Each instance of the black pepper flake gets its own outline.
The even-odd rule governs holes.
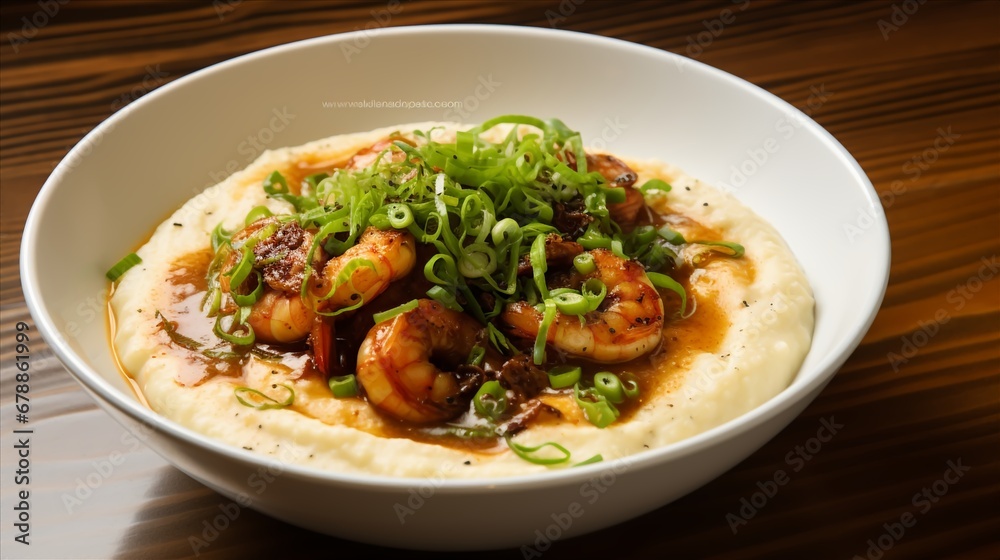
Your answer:
[[[262,425],[260,424],[258,424],[258,429],[262,429]]]
[[[685,190],[688,191],[692,190],[689,188],[691,187],[686,186],[685,185]]]
[[[173,226],[178,227],[182,227],[184,226],[180,223],[175,222],[174,221]]]
[[[707,207],[708,205],[709,207],[709,203],[705,202],[704,204],[703,202],[703,206]]]
[[[249,451],[252,451],[253,449],[252,447],[244,446],[242,448]]]
[[[743,300],[742,303],[744,307],[749,307],[749,305],[747,301],[745,300]]]
[[[142,313],[143,310],[140,308],[138,309],[137,310],[138,313]]]
[[[650,447],[646,444],[644,444],[643,447],[647,449]]]
[[[464,465],[471,465],[471,461],[467,460],[465,462],[464,460]]]
[[[272,389],[276,389],[277,385],[275,384],[273,384],[271,385]]]

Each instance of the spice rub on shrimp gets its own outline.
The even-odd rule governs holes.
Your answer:
[[[358,353],[357,378],[371,404],[383,412],[398,419],[416,423],[426,423],[453,418],[467,408],[469,399],[482,382],[481,371],[462,368],[479,336],[483,326],[465,314],[450,310],[433,300],[421,299],[416,307],[372,328],[363,342]]]
[[[659,347],[664,320],[664,309],[662,299],[648,278],[642,265],[634,261],[623,259],[606,249],[595,249],[590,252],[597,270],[581,278],[598,278],[608,287],[607,295],[597,310],[585,314],[583,325],[578,316],[558,312],[546,336],[547,343],[568,354],[602,363],[620,363],[639,357]],[[527,302],[521,301],[507,305],[500,318],[513,336],[532,339],[537,336],[544,315]]]
[[[258,287],[257,283],[263,281],[262,291],[252,306],[246,323],[253,329],[256,339],[271,343],[290,343],[302,340],[311,332],[316,316],[311,303],[301,299],[300,290],[313,237],[312,233],[304,229],[295,221],[281,222],[277,217],[269,217],[255,221],[232,236],[231,243],[232,248],[224,261],[219,279],[220,287],[224,293],[233,293],[230,279],[243,255],[242,249],[247,243],[251,247],[252,267],[260,272],[260,276],[250,274],[236,290],[243,294],[253,293]],[[322,255],[315,255],[312,266],[321,266]]]

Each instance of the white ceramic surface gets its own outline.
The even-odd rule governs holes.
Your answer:
[[[783,429],[821,390],[865,334],[880,303],[888,277],[889,231],[874,189],[850,154],[829,134],[798,110],[751,84],[700,63],[651,48],[583,34],[524,28],[464,25],[402,28],[318,38],[247,55],[182,78],[125,107],[84,138],[49,177],[31,211],[22,240],[21,271],[25,298],[38,327],[68,369],[102,407],[180,469],[229,497],[252,500],[252,508],[317,531],[381,545],[441,549],[483,549],[529,544],[546,531],[566,537],[612,525],[664,505],[725,472]],[[599,464],[528,477],[473,481],[422,481],[346,475],[271,464],[254,453],[221,445],[163,419],[141,405],[119,375],[108,345],[104,317],[91,314],[88,302],[106,297],[106,267],[136,247],[162,219],[197,192],[251,161],[262,149],[301,144],[322,137],[407,122],[446,120],[477,122],[506,112],[559,117],[599,146],[630,157],[664,159],[709,183],[726,186],[779,229],[802,264],[816,293],[817,320],[812,348],[793,384],[777,397],[744,416],[678,444],[637,455],[626,464]],[[464,108],[334,108],[323,102],[375,100],[464,101]],[[250,480],[263,465],[282,472],[261,492]],[[566,529],[550,527],[576,501],[585,512]],[[395,504],[421,504],[401,524]],[[590,504],[594,476],[611,486]],[[599,77],[581,81],[582,65],[601,68]],[[844,227],[872,224],[852,241]],[[742,184],[734,170],[753,170]],[[415,64],[410,55],[436,64]]]

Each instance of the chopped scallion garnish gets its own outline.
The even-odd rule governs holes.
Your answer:
[[[289,406],[294,402],[295,392],[290,386],[282,384],[277,386],[287,389],[288,394],[287,398],[281,401],[271,397],[258,390],[244,386],[238,387],[234,390],[235,395],[240,404],[252,408],[259,410],[278,409],[284,408]],[[243,399],[244,395],[252,396],[253,402]]]
[[[114,282],[118,280],[123,274],[134,266],[142,262],[142,259],[135,253],[131,253],[123,258],[107,271],[106,276],[110,281]]]

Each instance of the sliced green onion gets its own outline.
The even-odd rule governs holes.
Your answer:
[[[507,409],[507,403],[506,392],[496,379],[483,383],[473,398],[473,404],[476,411],[480,416],[491,420],[496,420]]]
[[[263,293],[264,287],[264,282],[260,272],[256,270],[252,270],[256,277],[256,287],[250,294],[244,295],[237,293],[233,290],[232,294],[233,298],[237,305],[242,306],[249,306],[256,303]]]
[[[641,249],[648,246],[654,242],[658,236],[658,232],[654,227],[647,225],[635,227],[632,233],[630,239],[632,246]]]
[[[487,323],[487,329],[490,341],[499,353],[509,356],[519,354],[516,348],[512,345],[503,333],[492,323]]]
[[[615,421],[620,414],[613,404],[609,402],[605,396],[599,393],[594,388],[582,389],[578,382],[574,387],[574,398],[588,420],[597,427],[603,429]]]
[[[378,324],[394,318],[399,315],[413,310],[417,308],[420,303],[417,298],[385,311],[371,314],[375,323]]]
[[[573,265],[578,272],[585,275],[593,273],[596,269],[596,265],[593,256],[589,253],[583,253],[573,258]]]
[[[504,218],[496,223],[491,230],[491,235],[494,245],[499,246],[513,241],[522,237],[521,228],[519,224],[512,218]]]
[[[573,465],[575,467],[602,462],[604,457],[600,454],[597,454],[583,461],[577,463]]]
[[[545,279],[545,274],[547,270],[547,264],[545,250],[546,239],[544,235],[537,235],[533,242],[530,251],[529,256],[533,272],[533,278],[536,286],[543,299],[548,297],[548,291]]]
[[[590,303],[585,297],[578,293],[562,293],[552,297],[552,300],[560,312],[569,315],[582,315],[590,311]]]
[[[595,373],[594,380],[594,388],[609,401],[613,404],[618,404],[624,401],[626,398],[625,390],[618,376],[610,372],[606,372]]]
[[[279,401],[265,394],[258,390],[243,386],[237,387],[234,391],[236,398],[242,405],[259,410],[278,409],[284,408],[289,406],[294,402],[295,392],[290,386],[282,384],[280,386],[288,390],[289,394],[285,400]],[[264,402],[250,402],[244,399],[242,395],[251,395],[256,399],[262,399]]]
[[[172,342],[189,350],[196,351],[202,347],[202,344],[192,339],[177,332],[175,324],[170,321],[157,310],[154,316],[161,319],[160,326],[168,336]]]
[[[344,376],[332,377],[329,380],[328,385],[332,393],[335,398],[349,398],[359,395],[359,390],[355,375],[349,374]]]
[[[211,236],[211,240],[213,251],[218,252],[221,246],[230,242],[232,236],[234,232],[226,230],[222,227],[222,221],[212,230]]]
[[[142,262],[141,258],[135,253],[131,253],[119,261],[106,272],[106,277],[113,282],[117,281],[123,274],[134,266]]]
[[[466,363],[473,366],[480,366],[485,358],[486,353],[486,349],[481,346],[477,345],[472,348],[468,357]]]
[[[674,245],[682,245],[686,243],[683,235],[667,226],[662,226],[657,232],[664,240]]]
[[[715,248],[722,248],[727,250],[725,251],[718,251],[731,257],[736,258],[742,257],[745,253],[745,250],[743,246],[735,242],[717,241],[692,241],[691,244],[698,244]]]
[[[249,276],[252,271],[255,258],[251,249],[245,244],[241,250],[241,257],[237,264],[231,269],[222,273],[225,276],[230,276],[230,284],[234,289],[242,284]]]
[[[250,210],[246,216],[244,222],[247,227],[260,219],[273,216],[273,214],[267,206],[260,205],[262,206],[257,206]]]
[[[652,272],[646,272],[647,276],[653,285],[658,288],[669,289],[678,295],[681,299],[680,315],[683,317],[686,312],[687,295],[682,285],[669,276],[660,273]]]
[[[212,331],[220,338],[237,346],[248,346],[253,344],[255,340],[255,335],[254,330],[250,326],[238,321],[235,322],[243,329],[243,335],[238,328],[234,333],[227,332],[223,327],[221,322],[224,316],[220,314],[217,317]]]
[[[463,312],[464,310],[458,302],[455,294],[441,286],[432,286],[427,292],[427,296],[442,304],[448,309],[459,312]]]
[[[637,378],[632,373],[626,373],[621,376],[622,387],[627,398],[636,398],[640,395],[640,390]]]
[[[599,307],[605,298],[607,293],[607,287],[602,281],[597,278],[590,278],[581,287],[581,294],[588,304],[588,311],[594,311]]]
[[[582,367],[566,364],[562,364],[554,367],[547,372],[550,386],[554,389],[561,389],[575,385],[581,379]]]
[[[535,446],[531,447],[515,443],[510,435],[506,435],[505,438],[509,448],[521,458],[529,462],[540,465],[554,465],[567,462],[570,458],[571,454],[566,448],[559,444],[554,442],[548,442]],[[551,448],[556,450],[557,454],[553,456],[540,454],[539,452],[546,448]]]
[[[639,187],[639,191],[645,194],[652,190],[655,190],[663,192],[668,192],[673,188],[669,184],[662,180],[653,178],[649,180],[641,186]]]
[[[545,360],[545,350],[547,339],[549,329],[556,317],[557,307],[555,303],[552,299],[544,299],[544,306],[543,319],[539,327],[533,350],[533,362],[537,365],[541,365]]]
[[[390,204],[387,206],[388,220],[392,227],[398,229],[403,229],[414,223],[414,216],[409,206],[405,204]]]

